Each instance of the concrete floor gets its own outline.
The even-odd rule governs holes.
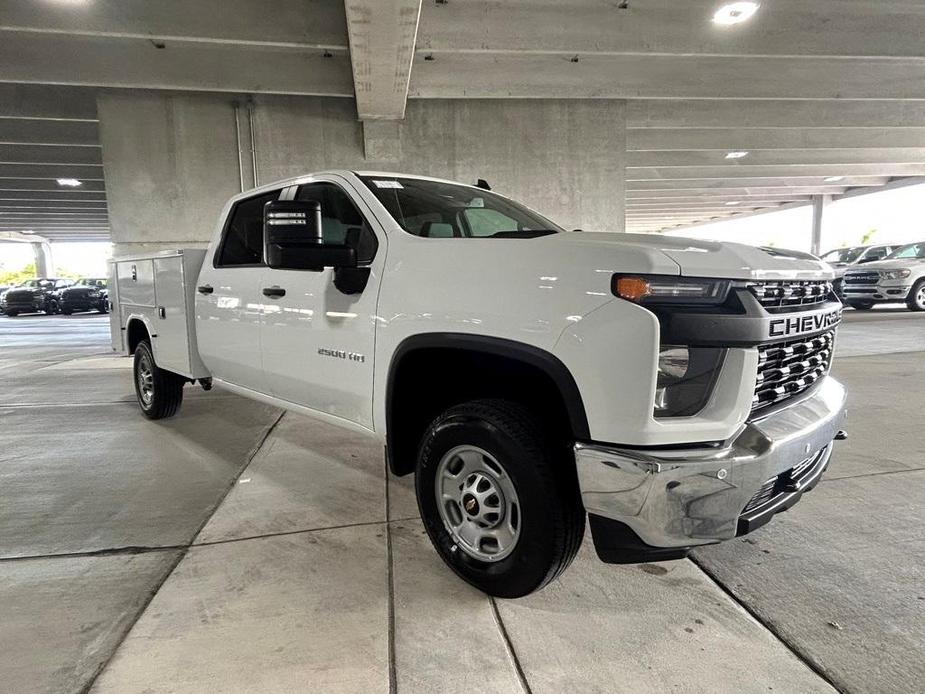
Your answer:
[[[160,424],[145,421],[134,405],[128,361],[108,356],[108,321],[99,316],[0,318],[0,689],[13,692],[469,692],[476,688],[499,692],[735,692],[915,691],[925,676],[925,546],[920,529],[925,501],[925,457],[916,424],[925,403],[925,316],[879,310],[865,314],[846,312],[835,369],[852,391],[851,439],[840,445],[826,480],[798,506],[747,538],[697,551],[692,560],[618,567],[599,564],[588,541],[570,570],[547,590],[519,601],[491,600],[459,581],[440,563],[421,530],[410,479],[386,479],[380,447],[351,434],[227,394],[188,389],[181,416]]]

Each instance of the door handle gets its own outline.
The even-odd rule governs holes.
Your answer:
[[[286,290],[277,286],[263,288],[262,292],[265,296],[270,297],[282,297],[286,295]]]
[[[202,285],[197,288],[198,292],[202,294],[210,294],[214,292],[214,288],[210,285]]]

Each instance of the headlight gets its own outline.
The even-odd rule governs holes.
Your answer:
[[[612,279],[612,291],[615,296],[638,303],[715,304],[725,301],[729,286],[729,280],[722,280],[650,275],[652,276],[615,275]]]
[[[908,278],[911,274],[911,269],[901,269],[897,270],[881,271],[882,278],[887,279],[903,279]]]
[[[662,345],[659,350],[658,369],[655,398],[654,415],[660,417],[690,416],[696,414],[706,405],[721,367],[725,350],[720,348],[695,348],[678,345]]]

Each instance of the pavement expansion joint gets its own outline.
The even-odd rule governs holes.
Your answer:
[[[766,619],[756,610],[743,601],[711,571],[693,555],[689,555],[689,560],[703,572],[719,589],[744,610],[759,624],[763,627],[778,641],[820,678],[838,692],[843,692],[847,690],[834,682],[819,663],[809,655],[801,651],[799,646],[782,634],[773,623]]]
[[[524,694],[532,694],[532,690],[526,677],[526,675],[514,648],[512,641],[501,616],[495,598],[489,595],[488,599],[493,618],[498,628],[503,641],[506,652],[516,673],[518,679]]]

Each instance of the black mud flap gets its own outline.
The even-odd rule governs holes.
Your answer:
[[[686,557],[692,547],[666,548],[655,547],[645,544],[630,527],[621,522],[589,513],[589,521],[596,553],[602,562],[613,564],[622,564],[645,563],[680,559]]]

